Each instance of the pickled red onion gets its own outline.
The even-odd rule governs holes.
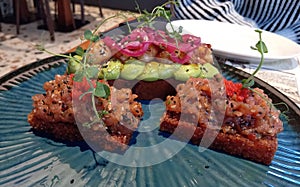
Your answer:
[[[102,40],[112,49],[120,51],[122,54],[127,56],[138,57],[144,54],[148,49],[151,43],[162,48],[170,54],[170,59],[175,62],[183,64],[187,62],[190,58],[189,54],[201,44],[201,40],[200,37],[192,36],[194,35],[186,34],[182,35],[182,40],[177,40],[178,42],[176,44],[176,40],[168,35],[164,32],[159,30],[155,30],[151,28],[146,27],[142,28],[138,28],[134,30],[130,34],[126,36],[118,42],[114,41],[111,37],[106,37]],[[185,54],[183,57],[180,57],[175,53],[179,51]]]

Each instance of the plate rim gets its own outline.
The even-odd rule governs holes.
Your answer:
[[[58,65],[63,62],[58,60],[65,60],[65,58],[63,57],[55,56],[51,56],[40,60],[34,61],[18,68],[11,71],[5,74],[0,77],[0,91],[5,90],[9,90],[11,86],[15,85],[10,83],[11,79],[15,80],[18,78],[19,78],[23,81],[28,80],[32,77],[31,76],[35,75],[41,71],[44,70],[49,69],[56,65]],[[74,54],[72,53],[65,53],[68,54]],[[28,77],[26,76],[27,74],[28,76]],[[29,72],[30,70],[30,74]],[[24,76],[25,74],[25,78]]]

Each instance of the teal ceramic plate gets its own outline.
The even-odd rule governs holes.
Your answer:
[[[290,100],[262,81],[256,80],[258,86],[262,87],[275,102],[285,102],[289,107],[289,121],[284,121],[284,131],[279,134],[279,146],[274,159],[270,166],[261,165],[256,163],[210,150],[199,152],[197,147],[189,144],[171,158],[163,162],[151,166],[139,167],[122,166],[109,161],[96,154],[90,149],[81,145],[69,145],[57,142],[47,138],[35,135],[32,131],[27,121],[27,115],[32,109],[32,102],[31,98],[34,94],[43,93],[43,87],[44,82],[54,79],[55,74],[63,74],[66,67],[63,60],[55,57],[36,62],[15,71],[1,78],[0,95],[0,186],[93,186],[151,186],[155,187],[178,186],[231,186],[300,186],[300,111]],[[151,102],[143,105],[146,112],[145,116],[151,116],[151,121],[157,125],[151,130],[151,140],[144,137],[148,133],[141,133],[136,136],[137,141],[135,146],[147,146],[147,144],[163,141],[164,137],[159,134],[157,127],[162,110],[152,110],[151,107],[161,103]],[[230,80],[240,80],[248,74],[227,66],[223,66],[224,75]],[[148,154],[149,160],[152,154]]]

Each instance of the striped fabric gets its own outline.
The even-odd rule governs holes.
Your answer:
[[[300,0],[178,0],[178,5],[174,7],[174,12],[177,19],[198,19],[213,20],[233,23],[255,27],[282,35],[300,44]]]

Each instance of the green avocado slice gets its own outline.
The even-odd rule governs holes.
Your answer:
[[[210,63],[205,63],[207,64],[200,65],[200,76],[198,77],[205,78],[213,78],[215,75],[220,73],[218,69],[213,65]]]
[[[159,64],[158,73],[159,79],[166,79],[171,78],[173,77],[175,72],[179,69],[181,65],[179,64],[160,64],[162,63]]]
[[[137,77],[137,79],[147,81],[155,81],[159,79],[159,76],[158,72],[160,64],[157,62],[149,62],[148,64],[147,62],[143,72],[140,76]]]
[[[137,78],[138,76],[142,74],[145,68],[145,63],[141,61],[135,59],[131,59],[127,61],[126,61],[121,72],[121,78],[128,80],[133,80]]]
[[[191,64],[187,65],[181,65],[181,66],[174,74],[174,78],[177,80],[182,81],[186,81],[191,77],[199,77],[199,76],[201,72],[201,71],[198,64]]]
[[[123,69],[123,64],[118,60],[111,60],[109,61],[101,67],[99,73],[98,72],[98,77],[99,79],[114,80],[119,78],[121,71],[122,67]]]

